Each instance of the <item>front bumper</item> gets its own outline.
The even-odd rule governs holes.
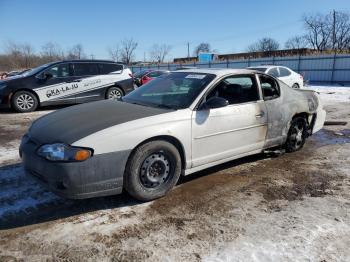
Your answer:
[[[123,182],[123,176],[125,167],[130,151],[121,151],[105,154],[95,155],[83,162],[52,162],[38,156],[36,152],[40,145],[25,135],[22,140],[20,148],[20,154],[22,158],[22,162],[26,173],[34,177],[38,180],[51,191],[62,197],[73,199],[81,199],[102,196],[118,194],[122,192]]]

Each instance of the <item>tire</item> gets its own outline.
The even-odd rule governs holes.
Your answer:
[[[11,101],[11,105],[13,109],[17,112],[23,113],[35,111],[38,106],[39,103],[37,98],[36,95],[31,92],[27,91],[18,91],[12,96]]]
[[[299,89],[300,88],[299,84],[295,83],[292,85],[293,90],[294,89]]]
[[[181,173],[181,157],[176,147],[168,142],[159,140],[149,142],[138,147],[129,160],[126,169],[124,179],[124,189],[133,197],[142,201],[150,201],[162,197],[176,185]]]
[[[113,100],[117,100],[119,99],[124,95],[123,90],[117,87],[112,87],[108,89],[106,93],[106,99]]]
[[[307,134],[307,123],[305,118],[301,117],[297,117],[292,120],[289,131],[288,132],[287,140],[285,146],[286,152],[294,152],[300,150],[304,145],[306,140]]]

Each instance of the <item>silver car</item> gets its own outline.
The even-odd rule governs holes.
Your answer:
[[[20,152],[25,170],[59,195],[69,198],[84,198],[122,193],[123,188],[135,198],[145,201],[164,196],[177,182],[181,175],[185,175],[245,156],[260,153],[267,149],[279,147],[289,152],[297,151],[303,147],[306,138],[322,128],[325,118],[325,113],[315,92],[304,90],[295,90],[272,76],[257,71],[228,69],[192,69],[173,72],[160,77],[125,96],[119,101],[102,101],[79,105],[59,110],[36,120],[22,140]]]

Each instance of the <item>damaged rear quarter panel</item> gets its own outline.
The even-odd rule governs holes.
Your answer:
[[[297,90],[291,88],[282,82],[278,81],[280,88],[280,97],[272,100],[265,101],[268,113],[268,130],[266,139],[265,148],[266,148],[283,144],[286,140],[291,121],[293,117],[297,114],[304,113],[310,114],[315,113],[309,110],[309,104],[308,100],[313,101],[314,105],[314,112],[316,110],[318,105],[318,101],[315,95],[312,91],[306,92],[301,92]]]

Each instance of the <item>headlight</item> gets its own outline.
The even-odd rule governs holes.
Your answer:
[[[73,162],[76,161],[84,161],[91,157],[93,153],[93,150],[91,149],[75,147],[60,143],[55,143],[57,144],[49,144],[41,146],[38,150],[37,153],[39,156],[43,157],[48,160],[53,161]]]

